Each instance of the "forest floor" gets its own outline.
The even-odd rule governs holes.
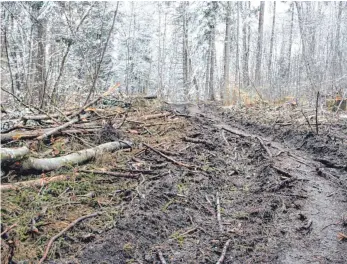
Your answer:
[[[338,120],[331,113],[319,114],[319,134],[316,133],[312,114],[306,111],[306,119],[298,109],[287,109],[280,107],[227,108],[217,104],[185,105],[173,105],[164,107],[170,114],[147,120],[143,116],[163,113],[161,103],[150,103],[127,113],[127,117],[120,129],[123,138],[134,143],[131,151],[123,150],[97,157],[93,162],[48,173],[44,177],[65,174],[71,174],[71,180],[53,183],[40,187],[25,188],[2,192],[1,222],[7,226],[17,223],[17,227],[6,233],[2,243],[2,264],[10,259],[16,263],[35,263],[42,257],[49,239],[58,233],[79,217],[95,212],[102,214],[80,222],[56,240],[48,253],[47,263],[266,263],[346,263],[347,241],[347,120],[342,113]],[[64,152],[69,153],[83,148],[83,141],[92,142],[95,137],[84,136],[82,141],[75,137],[65,144]],[[106,172],[127,173],[124,177],[115,177]],[[26,178],[38,178],[30,173]],[[16,177],[11,182],[24,179]],[[92,173],[102,170],[105,174]],[[33,226],[38,229],[32,233]]]

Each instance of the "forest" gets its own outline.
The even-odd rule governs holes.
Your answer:
[[[347,241],[347,1],[28,1],[1,1],[1,59],[0,63],[1,139],[0,159],[1,165],[1,263],[11,264],[20,263],[241,263],[346,263]]]

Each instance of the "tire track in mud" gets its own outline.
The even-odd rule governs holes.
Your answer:
[[[131,203],[123,203],[124,214],[116,223],[116,227],[100,237],[98,241],[89,244],[79,257],[80,263],[126,263],[130,261],[137,263],[159,263],[158,250],[168,263],[216,263],[220,256],[225,242],[231,239],[225,258],[224,263],[304,263],[346,263],[347,243],[338,241],[336,236],[338,232],[347,232],[340,221],[342,216],[346,211],[346,184],[347,174],[345,170],[329,168],[314,160],[315,156],[305,151],[285,147],[270,133],[264,135],[263,130],[254,125],[248,127],[207,106],[204,110],[195,111],[190,119],[191,125],[187,131],[188,135],[210,142],[214,146],[207,146],[203,144],[191,144],[186,148],[176,142],[171,145],[174,150],[185,149],[178,158],[182,162],[199,165],[205,169],[194,171],[171,164],[164,170],[158,171],[159,177],[154,180],[147,179],[138,190],[142,196],[131,197]],[[215,195],[220,192],[220,206],[222,211],[223,231],[221,232],[216,218]],[[149,153],[140,157],[144,161],[161,162],[155,154]],[[235,132],[222,134],[223,126]],[[343,156],[333,162],[343,164]]]
[[[297,215],[290,215],[289,220],[291,220],[293,225],[286,233],[285,239],[281,239],[282,246],[279,247],[279,256],[276,263],[283,263],[287,264],[296,263],[300,264],[313,263],[347,263],[347,243],[338,240],[338,232],[346,234],[347,202],[347,188],[346,184],[347,180],[347,159],[332,157],[327,157],[331,162],[340,164],[341,169],[337,169],[326,167],[325,165],[315,161],[317,157],[308,152],[285,148],[279,142],[273,142],[271,138],[266,138],[270,149],[274,146],[282,151],[286,153],[285,157],[275,158],[274,163],[278,163],[290,170],[301,180],[305,182],[302,186],[302,190],[307,198],[303,204],[299,208]],[[258,130],[255,135],[259,137],[262,133]],[[321,157],[323,153],[319,153],[318,157]],[[257,131],[256,124],[253,129]],[[215,116],[211,119],[218,119]]]

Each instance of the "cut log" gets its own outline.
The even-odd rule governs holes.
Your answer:
[[[42,129],[38,130],[21,132],[14,132],[1,134],[1,143],[5,143],[14,140],[19,140],[36,138],[52,130],[53,129]],[[61,130],[57,130],[51,135],[57,135],[76,134],[84,134],[96,132],[100,130],[101,129],[91,128],[88,128],[84,129],[71,129]]]
[[[45,158],[41,159],[35,158],[30,158],[26,160],[22,163],[22,170],[26,170],[49,171],[57,169],[65,166],[69,166],[77,164],[81,164],[105,152],[110,152],[121,149],[131,148],[131,143],[123,141],[114,141],[116,142],[111,142],[99,145],[99,146],[92,148],[79,151],[65,156],[53,158]]]
[[[10,162],[22,159],[23,157],[29,153],[29,149],[26,147],[21,147],[17,148],[1,148],[0,151],[0,159],[1,163],[6,162]]]

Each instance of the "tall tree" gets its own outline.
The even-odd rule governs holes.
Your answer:
[[[272,64],[273,50],[274,42],[275,30],[276,12],[276,2],[274,2],[273,5],[273,15],[272,28],[270,42],[270,49],[269,56],[268,69],[269,81],[271,87],[272,79]]]
[[[248,87],[250,83],[249,74],[249,49],[251,32],[250,29],[250,3],[248,2],[243,2],[244,5],[243,10],[243,17],[242,36],[243,50],[242,63],[243,81],[243,85],[244,87]]]
[[[256,61],[255,76],[255,83],[256,85],[260,85],[261,73],[262,55],[263,47],[263,32],[264,16],[265,2],[261,0],[260,4],[258,28],[258,32],[257,49]]]
[[[225,92],[224,99],[224,103],[226,104],[230,104],[231,100],[230,81],[230,45],[231,17],[230,19],[231,13],[231,4],[228,0],[226,8],[226,27],[225,31],[224,52],[224,94]]]
[[[183,65],[183,82],[185,97],[186,100],[188,100],[189,88],[189,75],[188,56],[188,28],[187,15],[186,8],[188,4],[189,3],[184,1],[181,3],[182,13],[182,20],[183,28],[182,26],[183,32],[183,40],[182,38],[183,46],[182,48],[183,52],[183,61],[182,59]]]

